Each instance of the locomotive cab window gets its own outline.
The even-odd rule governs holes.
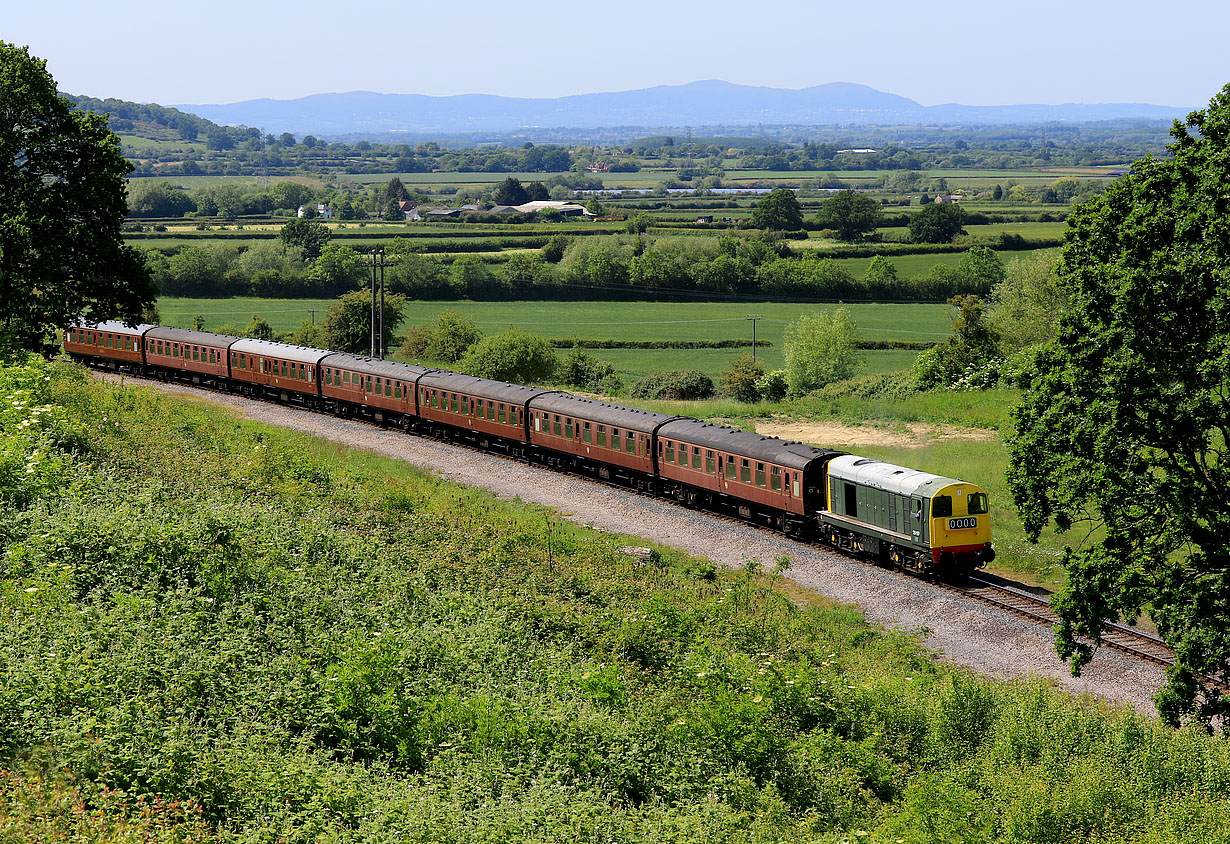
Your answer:
[[[935,496],[932,500],[932,517],[935,518],[952,516],[952,500],[950,496]]]
[[[968,515],[975,515],[986,514],[988,511],[988,496],[984,493],[979,492],[977,493],[971,493],[968,497]]]

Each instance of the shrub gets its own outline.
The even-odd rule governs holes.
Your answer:
[[[758,382],[765,375],[763,365],[748,354],[743,354],[733,360],[728,370],[723,373],[720,383],[723,392],[739,401],[749,403],[757,401],[761,396],[757,386]]]
[[[630,390],[630,395],[635,398],[643,398],[681,400],[695,400],[711,398],[715,391],[714,383],[708,375],[696,370],[666,371],[648,375],[633,383]]]
[[[559,365],[554,350],[545,338],[514,329],[482,339],[468,350],[458,363],[458,369],[471,375],[502,381],[529,384],[550,381]]]

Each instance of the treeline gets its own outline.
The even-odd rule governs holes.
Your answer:
[[[390,292],[425,300],[672,300],[764,298],[789,301],[832,300],[943,301],[957,294],[987,294],[1005,275],[1004,265],[994,251],[984,246],[971,246],[954,266],[938,264],[922,277],[901,278],[891,260],[878,255],[860,278],[832,258],[796,257],[766,239],[729,236],[714,240],[694,238],[660,238],[646,243],[634,236],[597,236],[573,239],[554,238],[538,252],[516,252],[499,264],[486,263],[479,255],[465,254],[450,260],[415,250],[412,244],[394,241],[385,245],[385,280]],[[155,250],[147,252],[147,262],[163,295],[203,297],[330,297],[366,285],[370,273],[366,258],[347,246],[331,243],[315,258],[306,257],[300,248],[278,240],[257,243],[247,248],[218,244],[188,245],[169,256]]]

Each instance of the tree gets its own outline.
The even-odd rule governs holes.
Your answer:
[[[864,281],[872,285],[890,285],[896,283],[899,277],[895,264],[888,257],[881,255],[877,255],[872,258],[864,275]]]
[[[369,268],[362,257],[347,246],[328,244],[311,266],[306,275],[307,280],[313,282],[329,296],[357,288],[363,287],[369,276]]]
[[[579,346],[575,346],[564,359],[558,368],[557,377],[560,383],[581,390],[596,391],[618,382],[618,376],[613,365],[608,362],[595,358]]]
[[[550,199],[550,195],[548,190],[542,182],[538,181],[533,181],[524,186],[528,198],[527,201],[544,201]]]
[[[459,363],[458,369],[469,374],[494,380],[528,384],[545,382],[552,378],[556,370],[558,363],[554,349],[545,338],[516,329],[511,329],[503,333],[484,338],[468,350]]]
[[[856,328],[847,310],[842,306],[831,314],[824,312],[806,315],[787,326],[784,346],[785,370],[790,394],[795,396],[803,395],[831,383],[852,377],[862,363],[855,346]]]
[[[963,279],[967,289],[976,291],[981,294],[987,294],[1006,277],[1006,269],[996,253],[987,246],[975,245],[966,251],[954,269],[958,276]]]
[[[625,231],[630,234],[644,235],[653,224],[654,220],[652,216],[645,212],[639,212],[633,217],[627,220],[625,224]]]
[[[464,316],[450,309],[441,312],[437,317],[428,342],[424,350],[424,356],[432,360],[453,363],[462,359],[467,351],[484,337],[473,318]]]
[[[1005,279],[993,289],[990,314],[991,324],[1001,338],[1001,342],[1006,349],[1017,350],[1050,341],[1057,335],[1059,321],[1070,307],[1069,293],[1061,286],[1056,270],[1056,261],[1051,257],[1039,257],[1028,259],[1014,259],[1008,266]]]
[[[529,194],[518,179],[509,177],[498,185],[494,195],[494,200],[497,205],[517,206],[530,201]]]
[[[407,201],[410,194],[398,176],[394,176],[389,181],[386,186],[384,194],[387,202]]]
[[[136,325],[157,294],[141,253],[123,243],[121,227],[126,213],[124,175],[132,169],[122,156],[117,138],[108,130],[105,116],[73,111],[71,103],[59,96],[43,61],[14,46],[0,41],[0,344],[0,358],[22,349],[51,354],[58,345],[53,338],[56,329],[81,320],[95,322],[115,318]]]
[[[253,314],[249,322],[243,330],[244,336],[254,339],[263,340],[272,340],[274,333],[270,324],[258,314]]]
[[[958,235],[963,233],[963,211],[957,203],[932,203],[925,206],[918,212],[910,217],[908,228],[911,240],[918,243],[949,243]]]
[[[938,386],[949,386],[968,370],[981,366],[999,355],[999,337],[989,322],[983,300],[978,295],[958,295],[949,299],[948,304],[954,308],[953,332],[944,342],[920,354],[914,368],[918,387],[925,390]]]
[[[855,241],[875,231],[882,223],[882,213],[880,204],[871,198],[851,190],[844,190],[838,192],[822,203],[817,221],[821,228],[834,230],[840,240]]]
[[[1009,484],[1029,539],[1051,523],[1062,533],[1081,523],[1098,529],[1063,554],[1069,582],[1052,603],[1060,619],[1055,646],[1077,672],[1089,661],[1105,620],[1134,619],[1144,609],[1178,658],[1156,700],[1160,714],[1172,724],[1190,716],[1207,724],[1230,713],[1230,698],[1199,681],[1206,674],[1230,681],[1230,467],[1226,461],[1230,430],[1230,218],[1230,89],[1228,85],[1203,109],[1174,124],[1168,158],[1143,158],[1102,194],[1073,210],[1059,264],[1060,285],[1071,298],[1071,308],[1060,320],[1057,339],[1035,355],[1030,384],[1013,416],[1016,431],[1009,441]]]
[[[723,373],[719,383],[723,392],[742,402],[755,402],[761,397],[757,384],[765,373],[763,365],[749,354],[744,353],[731,361],[730,368]]]
[[[371,301],[369,292],[360,290],[344,294],[327,307],[322,324],[322,337],[327,349],[362,354],[370,353],[372,324]],[[405,318],[406,298],[397,293],[386,297],[384,315],[384,345],[387,349],[392,343],[396,329]]]
[[[779,188],[771,192],[757,203],[750,218],[750,225],[754,228],[779,231],[794,231],[803,228],[802,212],[795,191],[787,188]]]
[[[285,223],[280,231],[279,236],[286,245],[300,248],[304,257],[309,260],[317,258],[321,253],[330,236],[329,228],[323,223],[303,218],[292,218]]]

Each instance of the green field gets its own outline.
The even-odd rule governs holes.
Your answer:
[[[674,339],[691,340],[714,340],[751,337],[750,314],[765,317],[757,323],[757,337],[781,345],[786,325],[806,313],[832,309],[837,306],[782,303],[533,302],[479,302],[459,300],[455,301],[411,301],[403,327],[432,320],[442,310],[451,309],[473,318],[485,332],[492,333],[513,327],[545,336],[640,340]],[[309,307],[323,312],[330,300],[268,299],[209,299],[163,298],[158,302],[164,324],[180,327],[190,326],[194,315],[204,315],[209,326],[260,313],[278,330],[291,330],[310,317]],[[859,336],[866,339],[939,341],[948,336],[952,327],[945,304],[849,304],[848,308],[858,328]]]

